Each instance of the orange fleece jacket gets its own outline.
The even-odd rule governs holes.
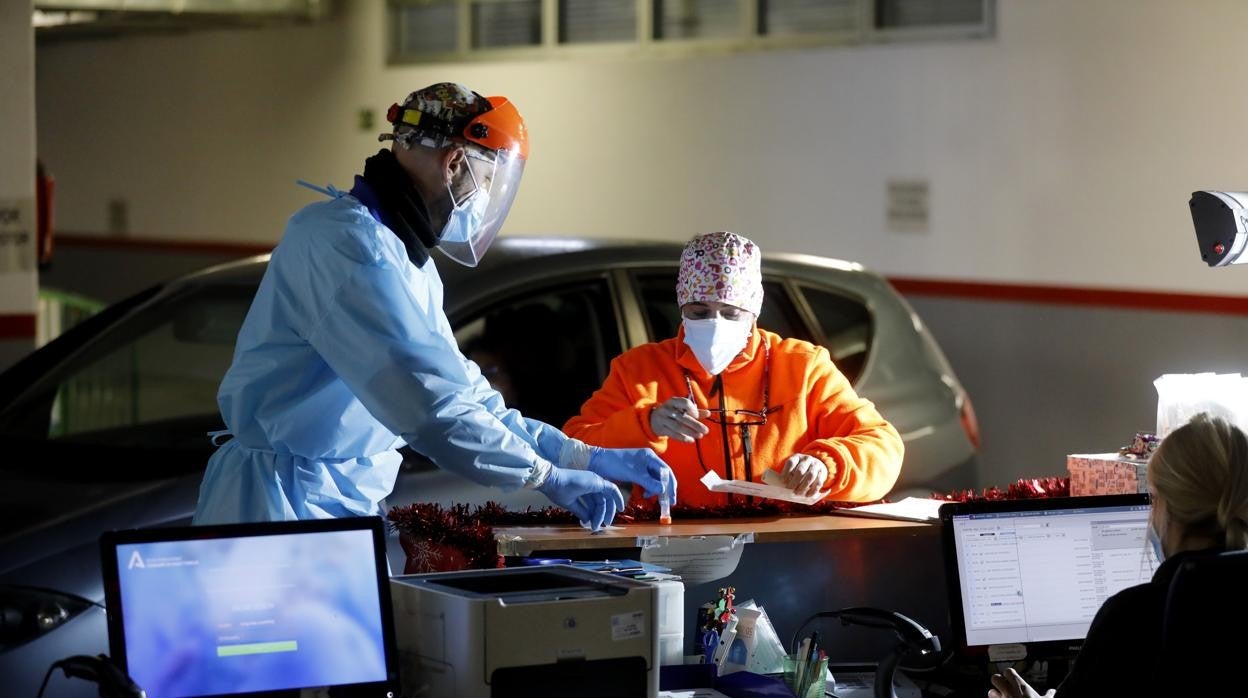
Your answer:
[[[904,447],[897,430],[880,415],[871,402],[858,396],[823,348],[802,340],[786,339],[756,327],[745,348],[723,372],[724,409],[762,410],[765,343],[770,347],[770,404],[766,425],[751,427],[753,481],[761,482],[764,469],[781,470],[785,459],[799,453],[813,455],[827,464],[829,475],[823,489],[830,500],[871,501],[882,498],[894,485],[902,464]],[[703,421],[711,432],[691,444],[655,435],[649,422],[652,409],[674,396],[688,397],[687,375],[693,383],[694,401],[699,408],[721,408],[719,395],[709,396],[715,378],[706,372],[683,340],[683,327],[675,338],[634,348],[614,359],[605,382],[563,428],[569,436],[602,447],[651,447],[673,469],[679,486],[678,503],[718,507],[729,503],[726,495],[711,492],[699,481],[706,469],[713,469],[724,479],[746,479],[740,428],[727,427],[732,472],[725,475],[723,435],[714,415]]]

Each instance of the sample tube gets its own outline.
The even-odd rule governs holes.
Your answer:
[[[663,488],[659,498],[660,512],[659,523],[662,525],[672,525],[671,508],[671,498],[670,473],[665,473],[663,477]]]

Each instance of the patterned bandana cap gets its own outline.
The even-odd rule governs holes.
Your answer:
[[[410,93],[400,105],[403,109],[413,110],[420,113],[419,124],[411,124],[411,117],[395,124],[395,131],[413,131],[415,141],[430,147],[441,147],[445,145],[449,136],[459,136],[471,121],[481,114],[491,110],[492,106],[488,99],[460,84],[444,81]]]
[[[690,241],[682,252],[677,282],[677,301],[680,306],[693,302],[717,301],[745,309],[757,316],[761,309],[763,294],[760,264],[761,252],[756,244],[744,237],[730,232],[716,232],[697,236]]]

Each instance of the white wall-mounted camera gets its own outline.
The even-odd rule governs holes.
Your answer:
[[[1243,254],[1248,247],[1248,192],[1210,191],[1193,192],[1189,204],[1202,260],[1212,267],[1224,266],[1248,262],[1248,255]]]

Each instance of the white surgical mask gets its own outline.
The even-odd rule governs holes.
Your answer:
[[[752,331],[752,319],[730,320],[720,317],[713,317],[706,319],[683,319],[684,341],[707,372],[714,376],[720,374],[746,346]]]
[[[1157,561],[1161,562],[1165,560],[1165,555],[1163,551],[1162,542],[1151,521],[1147,525],[1146,537]]]

